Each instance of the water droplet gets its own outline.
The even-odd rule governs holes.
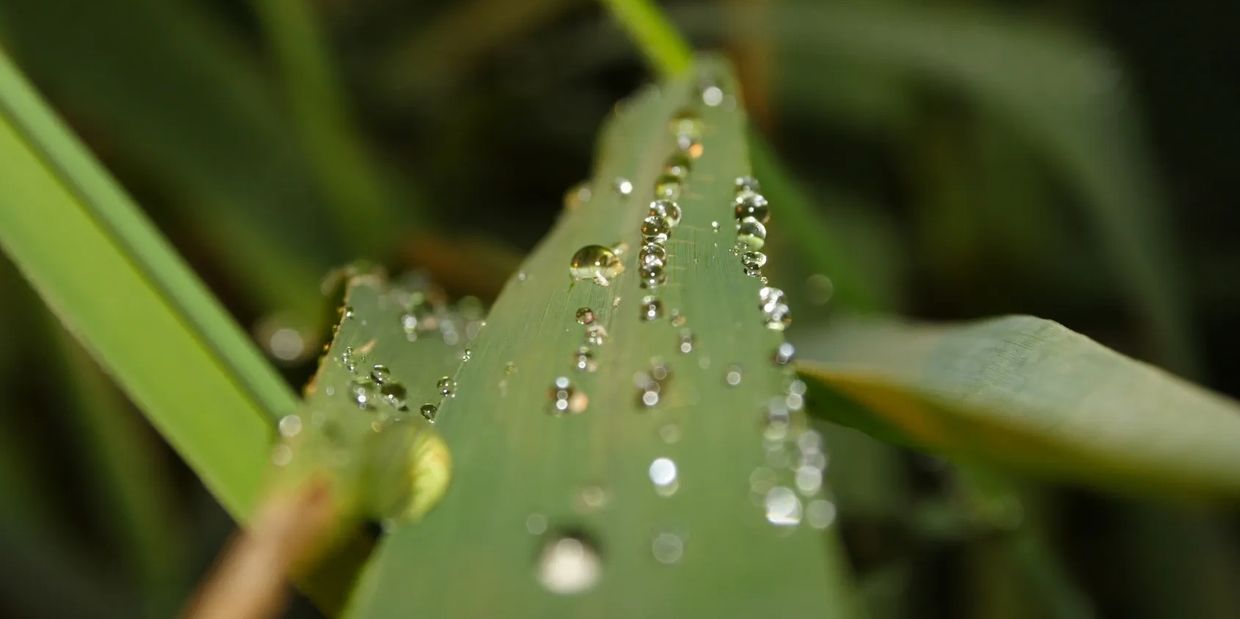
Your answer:
[[[299,434],[302,428],[302,421],[299,416],[294,414],[285,416],[280,419],[278,425],[279,433],[286,438],[290,438]]]
[[[282,443],[273,448],[271,456],[271,460],[272,464],[278,467],[284,467],[291,463],[293,456],[293,452],[290,446]]]
[[[709,85],[702,90],[701,97],[704,104],[709,107],[716,107],[722,104],[724,97],[724,93],[722,89],[715,85]]]
[[[667,221],[661,217],[653,215],[649,215],[643,219],[640,227],[640,231],[643,237],[646,242],[665,243],[668,237],[669,229]]]
[[[562,376],[555,379],[549,392],[551,401],[551,413],[556,414],[562,414],[568,412],[576,414],[584,411],[588,403],[588,399],[585,394],[576,390],[567,377]]]
[[[679,335],[679,341],[678,348],[681,353],[686,354],[690,353],[693,351],[695,343],[695,336],[689,329],[682,329]]]
[[[810,501],[805,510],[805,521],[812,527],[816,529],[826,529],[833,523],[836,517],[836,507],[832,502],[824,499]]]
[[[519,271],[516,275],[518,282],[524,282],[528,280],[528,274],[524,271]]]
[[[739,176],[734,181],[734,186],[736,194],[740,195],[749,193],[752,194],[758,194],[760,191],[760,185],[757,179],[751,176]]]
[[[689,157],[683,153],[673,153],[665,162],[663,172],[664,175],[673,177],[683,182],[690,173],[692,163]]]
[[[675,227],[679,224],[681,217],[681,209],[674,201],[663,199],[651,202],[648,215],[660,218],[665,222],[668,227]]]
[[[586,341],[588,345],[598,346],[602,345],[606,342],[608,335],[606,329],[600,324],[595,323],[590,325],[586,328]]]
[[[637,372],[634,376],[634,381],[638,389],[638,405],[645,408],[651,408],[657,405],[661,398],[661,391],[662,387],[659,382],[648,373],[644,372]]]
[[[588,307],[581,307],[577,309],[575,316],[578,323],[584,325],[592,324],[595,320],[595,313]]]
[[[399,411],[403,411],[407,410],[406,396],[407,394],[405,387],[399,383],[394,381],[390,381],[381,385],[379,391],[388,405]]]
[[[518,368],[514,361],[507,361],[504,370],[506,375],[511,375],[516,373]]]
[[[747,275],[754,276],[760,274],[760,270],[767,262],[767,257],[764,253],[757,251],[746,251],[741,254],[741,262]]]
[[[687,322],[687,317],[677,308],[673,308],[670,312],[670,324],[674,327],[683,327]]]
[[[683,556],[684,548],[684,543],[681,537],[671,533],[664,532],[657,535],[652,542],[652,554],[657,562],[667,565],[671,565],[680,561]]]
[[[582,181],[567,190],[564,197],[564,208],[571,211],[579,208],[583,205],[589,202],[592,197],[592,191],[588,181]]]
[[[743,377],[742,368],[738,365],[730,365],[725,372],[725,383],[734,387],[740,385]]]
[[[611,249],[600,245],[588,245],[579,249],[571,258],[569,270],[572,277],[577,280],[591,280],[603,286],[610,285],[610,280],[623,271],[622,263]]]
[[[666,249],[663,245],[656,243],[648,243],[643,245],[639,255],[640,262],[644,264],[657,260],[660,264],[664,263],[667,257]]]
[[[340,362],[345,369],[351,373],[356,372],[356,361],[352,347],[346,347],[344,351],[341,353]]]
[[[363,382],[356,379],[350,382],[349,388],[352,399],[355,405],[359,408],[365,410],[372,408],[372,399],[371,386],[369,382]]]
[[[759,306],[763,313],[765,322],[768,328],[775,330],[784,330],[791,322],[791,312],[789,307],[784,301],[784,293],[780,289],[767,286],[759,290],[760,305]]]
[[[822,470],[816,467],[808,465],[797,466],[795,477],[795,483],[799,491],[806,496],[811,496],[818,492],[822,485]]]
[[[795,355],[795,348],[791,343],[783,342],[777,347],[773,357],[773,362],[777,365],[782,366],[786,365],[792,361]]]
[[[370,374],[371,379],[376,383],[381,385],[389,379],[391,374],[390,370],[386,365],[377,364],[372,367]]]
[[[426,419],[432,423],[435,422],[438,412],[438,406],[428,403],[422,405],[420,408],[420,414]]]
[[[413,313],[409,312],[401,315],[400,319],[401,327],[409,341],[416,341],[418,334],[419,318]]]
[[[639,265],[643,268],[649,267],[654,268],[661,268],[665,266],[664,258],[659,255],[659,254],[651,252],[644,252],[639,255]],[[657,247],[659,246],[651,244],[651,247]]]
[[[539,582],[550,592],[560,595],[570,595],[580,593],[594,586],[601,575],[602,567],[598,552],[587,540],[571,535],[549,540],[540,554],[537,575]]]
[[[354,309],[350,306],[344,306],[342,311],[342,315],[344,319],[350,319],[354,317]]]
[[[613,187],[618,194],[622,196],[627,196],[631,194],[634,188],[632,182],[626,178],[618,177],[613,183]]]
[[[528,532],[532,535],[540,535],[546,531],[547,527],[547,518],[543,515],[539,513],[531,513],[526,517],[525,525]]]
[[[720,225],[718,221],[712,221],[711,224],[712,232],[718,233],[720,229]]]
[[[676,113],[669,121],[669,128],[673,136],[679,137],[701,138],[703,125],[701,120],[697,113],[691,108],[683,108]]]
[[[680,198],[682,190],[682,182],[676,177],[668,175],[661,175],[656,180],[654,186],[654,193],[657,198],[664,199],[675,200]]]
[[[764,225],[756,219],[748,217],[740,221],[737,226],[737,245],[742,248],[755,251],[762,249],[765,243],[766,235],[766,229]]]
[[[766,518],[771,524],[778,526],[794,526],[800,523],[802,515],[802,510],[800,501],[796,494],[790,489],[782,486],[776,486],[768,491],[765,498]]]
[[[666,282],[666,275],[664,267],[659,264],[644,264],[639,269],[639,283],[642,288],[654,289]]]
[[[591,351],[588,347],[583,346],[578,349],[574,357],[574,368],[579,371],[588,372],[593,372],[597,370],[597,363]]]
[[[454,397],[457,385],[455,380],[448,376],[444,376],[439,379],[436,384],[436,389],[442,396],[449,397]]]
[[[673,460],[665,457],[661,457],[654,460],[649,467],[648,473],[657,493],[661,496],[668,497],[674,495],[679,488],[677,466]]]
[[[642,298],[639,308],[640,310],[640,317],[642,321],[651,321],[656,320],[662,317],[663,311],[662,302],[657,298],[649,295]]]
[[[735,199],[733,203],[734,209],[734,215],[737,220],[742,220],[748,217],[751,217],[764,224],[769,221],[769,206],[765,197],[761,194],[751,191],[742,191]]]
[[[469,362],[472,358],[472,350],[469,348],[465,348],[461,353],[460,358],[462,362]]]

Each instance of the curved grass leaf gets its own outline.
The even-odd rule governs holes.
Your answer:
[[[0,58],[0,168],[5,169],[5,185],[0,194],[0,243],[54,312],[108,370],[232,514],[244,517],[252,505],[266,461],[270,421],[295,407],[294,396],[200,282],[126,196],[47,109],[4,56]]]
[[[770,361],[780,336],[764,327],[758,304],[759,280],[744,276],[733,246],[732,179],[748,171],[742,114],[732,105],[702,107],[694,79],[682,79],[625,102],[604,133],[589,199],[570,208],[501,294],[459,375],[457,393],[439,408],[437,426],[453,456],[453,481],[441,503],[416,525],[398,527],[385,539],[359,584],[347,615],[354,617],[465,616],[546,617],[550,616],[737,617],[760,613],[849,617],[853,608],[833,530],[771,525],[750,481],[754,471],[770,466],[780,485],[793,483],[781,457],[793,456],[797,447],[775,439],[764,445],[762,422],[771,398],[781,394],[791,376]],[[653,291],[638,286],[639,225],[651,200],[653,183],[675,145],[667,121],[686,106],[701,111],[703,155],[694,163],[680,198],[684,219],[670,232],[667,282]],[[627,243],[621,259],[625,269],[606,286],[569,279],[569,260],[583,245]],[[574,318],[586,306],[609,335],[603,344],[589,346],[597,372],[575,370],[587,329]],[[633,377],[663,362],[671,369],[656,406],[643,409]],[[597,579],[554,550],[564,536],[581,539],[599,560]],[[677,466],[676,490],[662,497],[651,478],[650,467],[657,458],[670,458]],[[580,413],[554,414],[554,380],[562,375],[572,383],[564,405]],[[660,298],[664,311],[656,320],[640,320],[641,298],[649,293]],[[703,66],[728,93],[737,91],[720,66]],[[681,327],[696,338],[690,353],[679,353]],[[744,378],[733,388],[724,379],[733,365]],[[552,589],[571,586],[575,577],[585,590],[557,595]],[[614,189],[618,178],[633,182],[630,196]],[[684,317],[683,327],[672,324],[672,315]]]
[[[810,336],[802,345],[803,356],[814,360],[800,364],[801,375],[811,382],[811,403],[816,413],[873,433],[966,460],[979,460],[1127,490],[1237,498],[1240,489],[1240,405],[1141,362],[1131,360],[1053,322],[1020,316],[989,320],[958,327],[917,327],[874,324],[845,325]]]

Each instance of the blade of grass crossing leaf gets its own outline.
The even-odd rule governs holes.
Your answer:
[[[732,179],[748,172],[742,114],[734,106],[701,107],[696,77],[688,76],[621,104],[621,111],[604,129],[589,201],[569,210],[500,295],[458,376],[456,397],[443,400],[436,424],[452,453],[454,480],[442,502],[417,525],[393,530],[364,574],[346,613],[351,617],[474,616],[546,617],[550,616],[739,617],[757,613],[853,616],[854,603],[833,528],[819,531],[805,522],[785,528],[772,525],[762,504],[768,488],[753,489],[750,477],[766,466],[761,425],[769,399],[782,393],[789,378],[770,358],[781,337],[763,326],[756,278],[747,277],[732,250]],[[674,150],[668,119],[686,106],[701,111],[702,148],[680,196],[683,217],[669,239],[667,282],[653,290],[637,284],[639,228],[664,161]],[[625,268],[606,287],[568,278],[569,259],[584,245],[628,243],[620,258]],[[575,317],[586,306],[609,335],[604,343],[589,346],[597,371],[574,370],[588,331]],[[663,362],[671,369],[655,406],[643,408],[633,376]],[[803,497],[806,518],[824,527],[822,495]],[[642,295],[656,295],[664,308],[655,320],[641,321]],[[570,410],[556,416],[554,381],[560,375],[572,382],[562,402]],[[673,311],[696,338],[691,352],[679,352],[680,334]],[[668,472],[662,457],[676,466],[676,489],[670,492],[653,481]],[[717,64],[702,67],[728,93],[736,87]],[[725,377],[734,363],[744,378],[729,388]],[[632,183],[631,193],[614,189],[621,178]]]
[[[801,372],[811,384],[811,401],[818,400],[817,413],[875,433],[966,460],[988,462],[1131,491],[1220,498],[1240,495],[1240,405],[1141,362],[1131,360],[1053,322],[1018,315],[955,327],[919,327],[846,322],[803,341]]]
[[[0,197],[0,243],[55,313],[101,362],[234,515],[243,516],[250,507],[266,457],[269,423],[296,405],[292,393],[172,249],[84,149],[56,120],[6,59],[0,57],[0,161],[8,176]]]
[[[614,16],[633,38],[654,69],[664,77],[673,77],[683,75],[692,65],[692,50],[662,12],[652,0],[604,0]]]

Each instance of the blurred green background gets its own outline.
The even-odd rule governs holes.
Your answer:
[[[1240,195],[1240,6],[1218,2],[726,0],[664,4],[698,48],[724,50],[738,66],[753,124],[770,148],[755,162],[761,179],[787,177],[774,191],[772,239],[796,268],[775,276],[803,302],[796,328],[846,312],[898,313],[924,319],[960,319],[1017,312],[1052,318],[1123,351],[1238,397],[1240,255],[1233,195]],[[556,217],[565,189],[590,173],[596,130],[615,103],[652,74],[601,5],[583,0],[312,0],[0,0],[0,43],[296,385],[309,376],[333,311],[319,284],[328,270],[357,258],[429,271],[453,292],[489,299]],[[1146,502],[1075,489],[999,480],[843,432],[832,464],[844,535],[858,580],[875,617],[1233,617],[1240,613],[1240,521],[1234,512]],[[57,323],[7,261],[0,262],[0,381],[0,617],[161,617],[176,613],[231,531],[233,525],[185,467]],[[781,227],[780,194],[793,201],[797,188],[809,206],[809,225]],[[992,482],[1003,485],[1002,502],[973,491]],[[818,271],[834,278],[835,299],[826,298]],[[289,616],[317,616],[300,599]]]

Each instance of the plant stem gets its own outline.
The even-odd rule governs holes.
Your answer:
[[[659,7],[649,0],[604,0],[612,13],[635,41],[649,63],[665,78],[675,77],[687,71],[692,63],[692,51],[687,42]]]

